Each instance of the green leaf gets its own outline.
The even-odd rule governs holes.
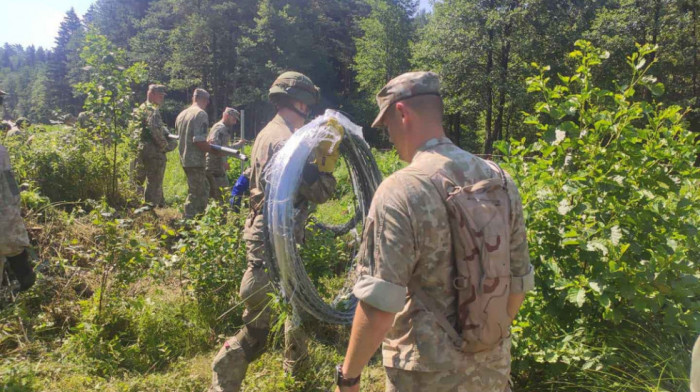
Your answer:
[[[652,84],[648,86],[649,89],[653,95],[658,97],[659,96],[663,95],[665,91],[665,87],[664,84],[659,82],[659,83]]]

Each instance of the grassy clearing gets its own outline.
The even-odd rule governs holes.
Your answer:
[[[3,303],[0,312],[0,391],[205,391],[210,381],[210,362],[226,337],[234,334],[242,325],[239,286],[245,266],[245,251],[240,229],[247,211],[235,214],[213,203],[198,222],[184,226],[178,223],[186,193],[186,180],[176,152],[169,153],[164,186],[168,208],[137,213],[138,204],[132,201],[115,210],[102,201],[53,201],[44,196],[42,184],[58,181],[78,181],[78,176],[63,176],[64,169],[44,173],[42,182],[32,179],[44,167],[69,168],[87,163],[70,150],[54,154],[52,144],[42,144],[40,135],[31,146],[16,144],[12,162],[18,162],[18,172],[27,189],[22,195],[28,225],[40,263],[38,284],[11,304]],[[531,294],[515,326],[513,377],[518,391],[593,391],[656,392],[681,390],[687,385],[690,337],[672,333],[658,333],[654,319],[613,325],[602,321],[595,324],[578,325],[573,332],[563,329],[557,319],[547,318],[540,308],[549,305]],[[333,365],[343,358],[350,328],[310,322],[309,361],[296,379],[282,372],[282,334],[278,329],[270,339],[268,352],[250,366],[244,386],[250,391],[327,391],[333,386]],[[339,278],[358,242],[351,234],[339,239],[317,232],[309,237],[301,250],[309,273],[324,297],[330,300],[345,281]],[[346,168],[340,164],[335,174],[340,183],[334,199],[316,209],[314,216],[325,223],[340,224],[351,218],[353,199]],[[362,378],[362,391],[383,391],[384,374],[379,355],[375,356]],[[384,176],[404,166],[394,152],[373,151]],[[281,325],[286,312],[285,305],[275,302],[275,325]],[[241,171],[237,160],[231,160],[230,179],[235,180]],[[66,193],[70,188],[52,190],[80,198],[83,194]],[[85,172],[99,172],[99,166]]]

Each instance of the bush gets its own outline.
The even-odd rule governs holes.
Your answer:
[[[6,142],[12,158],[13,167],[20,182],[32,182],[37,186],[41,193],[53,201],[73,201],[91,199],[99,199],[108,193],[111,185],[110,180],[111,172],[110,163],[106,153],[106,147],[93,141],[87,131],[58,126],[43,127],[35,126],[28,131],[27,136],[8,138]],[[119,173],[123,182],[126,178],[128,163],[122,161],[122,169]],[[31,142],[26,141],[31,137]]]
[[[241,303],[234,302],[238,297],[239,286],[244,272],[247,268],[245,243],[242,237],[246,210],[239,213],[227,212],[220,204],[210,204],[204,215],[196,221],[190,221],[190,228],[179,233],[180,239],[174,247],[174,254],[170,262],[172,270],[179,271],[183,283],[212,327],[218,332],[228,331],[232,325],[240,325],[240,317],[243,307]]]
[[[541,379],[555,378],[568,368],[609,370],[619,352],[616,348],[625,336],[642,336],[641,330],[662,330],[671,342],[674,336],[696,336],[700,328],[700,307],[696,261],[700,255],[697,232],[700,204],[700,170],[692,164],[700,151],[693,134],[688,130],[680,106],[667,107],[645,98],[663,93],[663,86],[647,73],[653,61],[646,63],[654,49],[646,45],[627,59],[632,71],[630,82],[611,92],[591,85],[591,72],[607,58],[607,53],[581,40],[570,56],[579,66],[571,76],[557,75],[562,83],[552,87],[546,73],[550,68],[535,65],[540,74],[528,80],[528,92],[541,94],[543,100],[536,104],[534,113],[526,115],[526,123],[534,127],[540,139],[529,146],[523,140],[497,146],[506,155],[505,164],[519,183],[526,212],[530,249],[538,277],[536,297],[527,302],[517,325],[521,337],[517,343],[517,354],[525,377],[531,377],[539,368]],[[638,374],[640,363],[617,363],[618,373]],[[681,390],[679,381],[659,378],[659,385],[670,390]],[[627,343],[641,346],[642,341],[630,339]],[[547,367],[538,367],[535,363],[547,363]]]

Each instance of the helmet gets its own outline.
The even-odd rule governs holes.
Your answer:
[[[281,73],[273,83],[269,90],[268,96],[271,101],[275,101],[276,97],[285,96],[298,100],[309,106],[318,104],[320,91],[318,87],[314,85],[311,79],[301,73],[292,71]]]
[[[15,122],[18,128],[19,127],[21,129],[31,126],[31,122],[28,118],[24,117],[19,117]]]

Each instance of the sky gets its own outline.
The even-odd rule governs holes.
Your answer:
[[[6,42],[26,46],[33,45],[37,47],[41,46],[47,49],[54,48],[54,39],[57,34],[59,26],[67,11],[73,7],[80,18],[85,13],[94,0],[0,0],[0,46]],[[421,9],[430,9],[430,0],[419,0]]]

